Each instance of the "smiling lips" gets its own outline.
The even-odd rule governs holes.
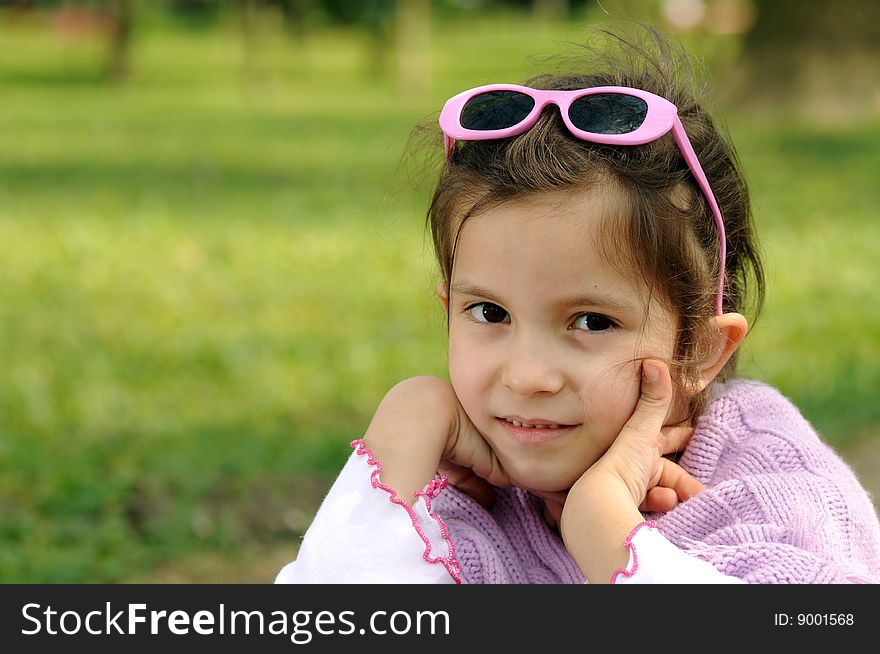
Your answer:
[[[542,443],[557,439],[574,429],[579,425],[557,423],[550,420],[541,418],[531,419],[525,419],[518,416],[497,417],[499,422],[514,439],[525,444],[535,444]]]
[[[568,426],[554,423],[541,419],[531,420],[522,420],[509,417],[507,418],[502,418],[517,427],[527,427],[540,429],[545,428],[557,428],[561,426]]]

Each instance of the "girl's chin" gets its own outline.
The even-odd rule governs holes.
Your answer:
[[[543,471],[539,473],[532,472],[510,475],[514,485],[529,491],[537,495],[547,494],[566,493],[580,477],[583,472],[574,474],[567,471],[559,471],[557,474],[552,471]]]

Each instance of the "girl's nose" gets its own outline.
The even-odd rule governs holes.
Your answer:
[[[560,368],[554,364],[551,354],[546,348],[541,348],[533,340],[515,339],[508,352],[505,363],[502,369],[501,383],[517,394],[524,396],[530,396],[541,393],[557,393],[564,385],[564,376]]]

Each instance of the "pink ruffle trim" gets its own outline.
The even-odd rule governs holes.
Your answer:
[[[610,583],[615,585],[619,576],[622,575],[629,577],[633,576],[637,571],[639,566],[639,562],[637,553],[635,547],[632,543],[633,538],[641,528],[646,526],[655,529],[657,528],[655,521],[643,521],[634,527],[624,541],[624,546],[632,552],[632,565],[631,569],[620,568],[612,575]]]
[[[404,508],[407,512],[417,533],[425,545],[423,559],[430,564],[440,564],[444,566],[456,584],[461,584],[461,572],[459,563],[455,558],[455,549],[444,522],[439,515],[431,513],[431,502],[448,484],[448,476],[431,480],[425,489],[413,492],[414,497],[421,496],[424,500],[428,514],[436,521],[442,536],[448,547],[448,554],[444,557],[431,556],[432,547],[430,540],[422,529],[418,517],[411,506],[405,501],[397,497],[396,491],[390,487],[380,482],[378,478],[382,465],[373,455],[362,439],[351,441],[350,446],[355,449],[358,456],[367,455],[367,464],[374,467],[370,477],[371,485],[384,491],[389,494],[389,501]]]

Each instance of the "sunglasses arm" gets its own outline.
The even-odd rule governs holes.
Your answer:
[[[679,117],[675,115],[671,132],[688,166],[709,204],[715,220],[719,236],[720,250],[720,266],[717,297],[716,302],[716,311],[719,316],[723,313],[723,299],[726,264],[726,235],[722,215],[713,192]]]
[[[447,162],[452,154],[454,150],[456,142],[455,140],[444,133],[444,149]]]

